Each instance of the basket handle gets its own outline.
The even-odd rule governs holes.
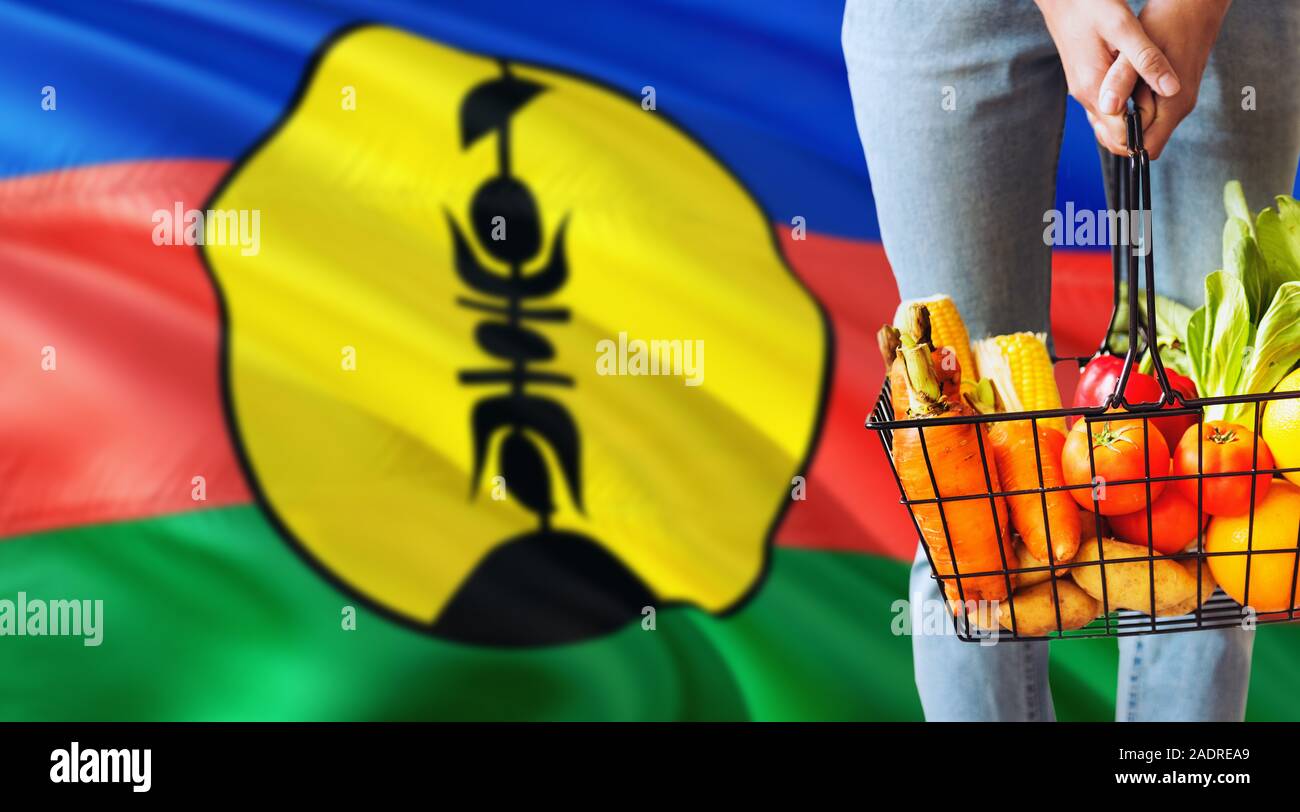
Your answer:
[[[1139,307],[1139,246],[1146,299],[1146,312],[1154,323],[1155,305],[1154,276],[1154,247],[1152,232],[1149,157],[1143,143],[1140,112],[1130,98],[1126,115],[1128,156],[1113,156],[1117,212],[1126,212],[1129,239],[1124,244],[1112,233],[1113,295],[1114,307],[1110,323],[1113,327],[1120,308],[1119,294],[1121,278],[1127,278],[1128,346],[1123,367],[1115,388],[1104,404],[1105,408],[1121,408],[1132,411],[1160,409],[1170,404],[1186,406],[1182,394],[1172,387],[1156,346],[1154,331]],[[1139,334],[1143,339],[1146,352],[1151,353],[1154,373],[1162,392],[1158,401],[1146,403],[1128,403],[1123,394],[1139,354],[1137,350]],[[1111,331],[1108,326],[1107,335],[1094,357],[1112,353],[1109,343]],[[1140,242],[1132,237],[1140,232]]]

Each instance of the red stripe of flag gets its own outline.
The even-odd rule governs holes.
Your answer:
[[[151,214],[159,208],[200,208],[229,164],[217,161],[164,161],[100,165],[0,182],[0,253],[5,257],[0,287],[0,369],[0,431],[4,451],[0,458],[0,537],[65,526],[120,520],[249,501],[250,496],[226,433],[218,387],[218,308],[194,247],[153,245]],[[193,500],[194,477],[204,477],[207,501]],[[55,369],[43,368],[52,348]]]
[[[201,208],[228,167],[224,161],[141,161],[88,167],[0,182],[0,250],[6,258],[0,285],[0,369],[0,435],[5,453],[0,458],[0,537],[59,527],[129,519],[250,501],[250,494],[234,455],[222,412],[218,372],[218,310],[214,293],[194,247],[153,245],[151,214],[158,209]],[[876,436],[862,427],[884,377],[874,335],[880,324],[891,319],[899,297],[881,245],[816,235],[797,241],[778,223],[789,263],[828,310],[835,341],[835,360],[821,436],[807,471],[807,499],[791,506],[775,539],[783,546],[860,551],[910,559],[916,539]],[[1057,252],[1053,320],[1059,352],[1082,355],[1095,347],[1110,309],[1108,254]],[[192,499],[196,475],[205,478],[206,502]],[[55,351],[56,369],[42,369],[46,347]]]

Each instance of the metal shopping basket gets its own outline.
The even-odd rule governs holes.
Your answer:
[[[1135,252],[1114,241],[1112,252],[1115,288],[1112,326],[1124,305],[1128,316],[1128,339],[1123,368],[1114,390],[1102,406],[918,419],[894,415],[888,376],[866,426],[877,433],[889,459],[901,497],[911,515],[936,580],[947,595],[961,640],[1036,640],[1165,633],[1295,620],[1300,569],[1300,531],[1293,546],[1276,549],[1255,549],[1257,474],[1277,476],[1300,468],[1259,467],[1261,412],[1269,401],[1300,397],[1300,392],[1274,392],[1224,397],[1188,398],[1172,387],[1157,350],[1153,326],[1155,310],[1154,261],[1151,239],[1149,162],[1137,112],[1131,108],[1126,118],[1130,155],[1113,157],[1117,210],[1131,212],[1130,228],[1140,228],[1143,251]],[[1095,559],[1054,561],[1047,493],[1091,487],[1093,483],[1044,487],[1043,450],[1038,440],[1039,421],[1060,418],[1086,420],[1090,439],[1094,422],[1141,419],[1144,442],[1154,430],[1151,419],[1194,415],[1199,436],[1197,473],[1153,477],[1148,456],[1143,477],[1109,482],[1106,486],[1145,485],[1147,511],[1146,554],[1107,559],[1104,544],[1093,540]],[[1245,550],[1206,552],[1207,525],[1202,522],[1195,541],[1181,551],[1164,555],[1155,549],[1151,514],[1152,486],[1160,481],[1195,480],[1197,516],[1203,516],[1205,482],[1216,476],[1250,476],[1250,497]],[[1047,534],[1047,564],[1010,567],[1005,546],[1000,545],[1001,568],[964,572],[953,543],[954,530],[945,511],[961,500],[986,500],[999,536],[1011,532],[1009,511],[1000,521],[996,500],[1037,494]],[[1226,404],[1248,404],[1254,411],[1251,468],[1228,473],[1203,473],[1205,407]],[[954,496],[942,494],[926,435],[943,425],[974,425],[987,492]],[[1012,491],[993,487],[987,431],[996,422],[1031,421],[1039,487]],[[1062,586],[1082,567],[1092,568],[1090,578],[1100,574],[1100,613],[1086,625],[1068,624],[1062,618]],[[1197,575],[1194,608],[1172,615],[1157,603],[1157,567],[1168,561],[1179,562]],[[1018,618],[1017,586],[1047,572],[1056,623],[1023,628]],[[1251,608],[1251,568],[1265,556],[1286,556],[1266,564],[1270,573],[1290,571],[1290,599],[1284,607]],[[912,432],[911,445],[918,439],[931,487],[915,499],[908,493],[893,453],[900,432]],[[1244,593],[1240,604],[1219,589],[1203,595],[1211,556],[1244,557]],[[1162,393],[1155,402],[1129,403],[1123,394],[1136,361],[1146,352]],[[987,614],[966,596],[973,579],[1000,578],[1011,600]],[[1132,590],[1133,576],[1145,571],[1150,603],[1119,609],[1112,600],[1123,582]],[[932,522],[930,544],[926,543],[919,510],[932,517],[936,507],[948,556],[942,572],[929,545],[937,543]],[[1091,534],[1098,540],[1107,537],[1106,521],[1094,491]],[[1096,471],[1094,444],[1087,442],[1090,466]],[[1108,337],[1094,356],[1112,353]],[[1092,358],[1054,358],[1083,365]],[[1140,306],[1140,280],[1145,290],[1145,314]],[[1125,302],[1121,305],[1120,282],[1127,280]],[[1114,409],[1127,413],[1117,419]]]

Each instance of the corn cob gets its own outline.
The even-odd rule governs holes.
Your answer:
[[[1022,332],[1013,334],[990,337],[973,343],[973,351],[982,377],[993,381],[1002,411],[1011,412],[1032,411],[1061,408],[1062,404],[1044,334]],[[1040,424],[1065,430],[1065,421],[1060,418],[1041,420]]]
[[[899,306],[894,319],[894,325],[902,330],[908,329],[910,305],[922,304],[928,309],[933,349],[940,350],[944,347],[951,347],[956,356],[963,381],[973,381],[979,376],[972,353],[968,331],[953,300],[947,295],[936,295],[931,297],[904,301]]]

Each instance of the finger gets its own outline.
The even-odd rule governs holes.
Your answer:
[[[1143,144],[1150,159],[1154,160],[1159,157],[1171,138],[1173,133],[1189,111],[1177,102],[1163,100],[1157,97],[1147,88],[1139,88],[1134,101],[1143,113]]]
[[[1097,121],[1093,127],[1094,135],[1099,143],[1108,151],[1114,154],[1123,156],[1128,154],[1122,135],[1118,135],[1102,121]]]
[[[1134,92],[1139,74],[1126,57],[1120,55],[1112,64],[1104,77],[1099,92],[1098,111],[1106,115],[1117,115],[1123,112],[1125,102]]]
[[[1156,102],[1156,98],[1148,86],[1141,84],[1133,95],[1135,106],[1140,114],[1140,119],[1142,123],[1144,136],[1159,115],[1159,108]]]
[[[1159,158],[1167,144],[1178,122],[1170,115],[1158,115],[1149,128],[1144,128],[1143,139],[1144,146],[1151,161]]]
[[[1177,94],[1181,88],[1180,82],[1165,54],[1147,35],[1138,19],[1130,14],[1125,14],[1108,34],[1109,41],[1147,83],[1161,96],[1169,97]]]
[[[1123,117],[1117,116],[1098,115],[1091,111],[1085,110],[1089,122],[1099,143],[1110,152],[1119,155],[1127,155],[1126,138],[1126,127]]]

